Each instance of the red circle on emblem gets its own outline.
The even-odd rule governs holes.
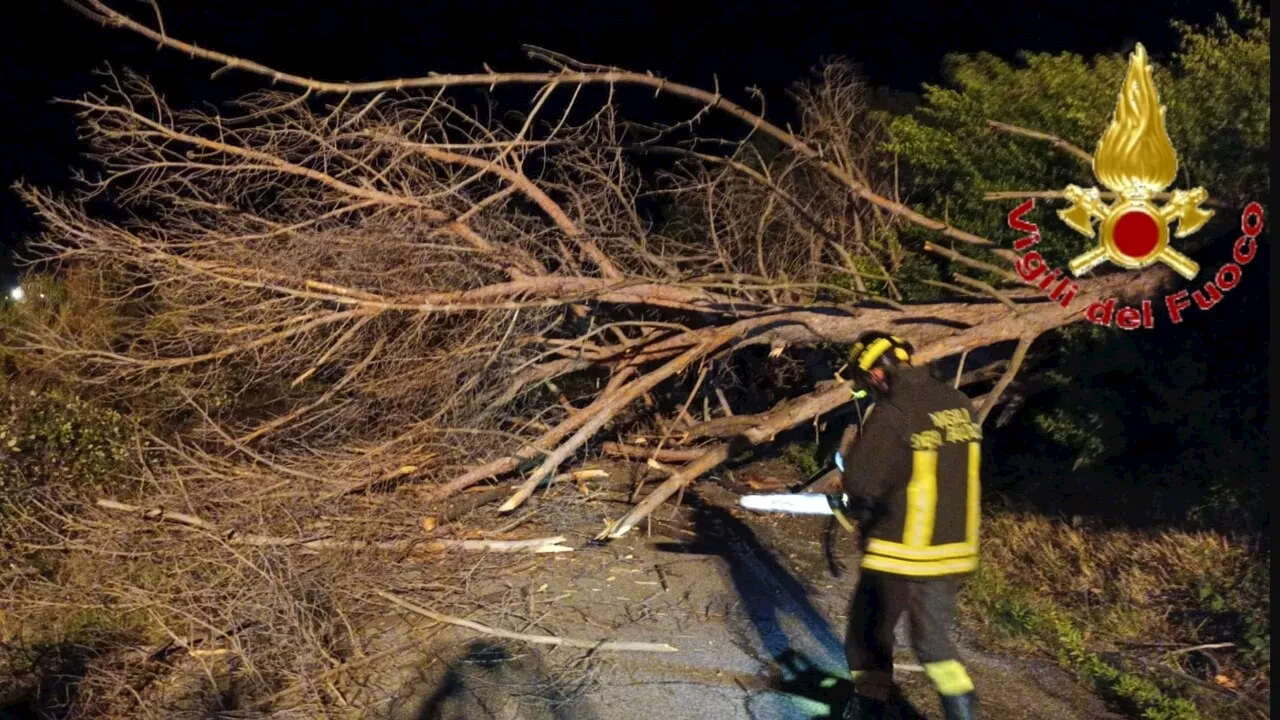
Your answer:
[[[1115,223],[1112,233],[1116,249],[1128,257],[1139,258],[1147,256],[1156,248],[1159,242],[1160,231],[1155,219],[1145,212],[1134,211],[1123,214]]]

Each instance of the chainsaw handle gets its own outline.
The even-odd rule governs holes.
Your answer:
[[[854,532],[854,527],[846,516],[844,511],[849,508],[847,495],[843,493],[831,494],[827,496],[833,515],[836,519],[847,531]]]
[[[846,517],[844,513],[839,509],[833,508],[833,517],[849,532],[854,532],[855,528]]]

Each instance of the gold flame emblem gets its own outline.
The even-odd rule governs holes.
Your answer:
[[[1110,125],[1098,143],[1093,160],[1094,175],[1101,184],[1117,196],[1110,206],[1102,200],[1098,189],[1067,185],[1063,194],[1072,205],[1057,215],[1071,228],[1090,238],[1094,237],[1093,220],[1100,220],[1101,244],[1070,261],[1068,266],[1076,278],[1108,260],[1126,269],[1140,269],[1161,261],[1190,281],[1200,271],[1197,263],[1169,246],[1169,223],[1177,221],[1175,237],[1182,238],[1199,230],[1214,214],[1199,207],[1209,196],[1203,188],[1174,191],[1166,205],[1156,206],[1151,199],[1175,182],[1178,167],[1177,156],[1164,124],[1165,107],[1161,106],[1144,47],[1140,43],[1133,52]]]

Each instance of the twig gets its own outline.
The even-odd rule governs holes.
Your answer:
[[[698,375],[693,387],[677,414],[681,416],[687,416],[689,408],[694,398],[701,386],[706,376],[709,365],[704,362],[700,364]],[[657,445],[657,451],[661,451],[664,447],[670,438],[670,430],[664,432]]]
[[[966,276],[960,273],[954,273],[953,276],[957,281],[980,289],[996,299],[1010,309],[1015,316],[1020,314],[1019,309],[1008,296],[999,291],[989,284],[980,280]]]
[[[961,354],[957,367],[956,374],[953,386],[954,388],[959,389],[963,372],[963,371],[969,350],[967,347]]]
[[[435,517],[436,521],[441,524],[453,521],[471,511],[495,501],[505,496],[518,486],[514,484],[507,484],[486,489],[461,498],[445,506]],[[562,473],[544,482],[542,486],[549,486],[555,483],[593,479],[608,478],[608,472],[598,470],[581,470]]]
[[[241,535],[233,531],[220,531],[215,525],[195,516],[165,511],[158,508],[149,510],[107,499],[99,499],[96,504],[102,508],[142,514],[142,518],[163,520],[216,533],[231,545],[264,547],[291,546],[314,550],[349,549],[373,549],[393,551],[401,551],[415,547],[414,541],[378,542],[354,541],[326,538],[289,538],[248,534]],[[529,551],[537,553],[560,552],[569,552],[574,549],[560,545],[566,538],[561,536],[521,540],[470,540],[436,539],[419,546],[428,551],[457,550],[496,552],[518,552]]]
[[[509,484],[485,489],[478,492],[464,494],[461,498],[448,504],[432,517],[440,526],[451,522],[473,510],[489,503],[494,502],[508,494],[514,486]]]
[[[993,129],[1008,133],[1045,141],[1050,143],[1054,147],[1070,153],[1092,167],[1093,158],[1090,154],[1077,146],[1055,135],[1028,129],[988,119],[988,125]]]
[[[424,639],[415,637],[363,657],[355,659],[324,671],[314,676],[295,683],[285,689],[255,701],[248,707],[257,709],[270,705],[288,696],[303,692],[310,685],[359,668],[390,656],[406,653],[415,647],[423,645]],[[428,625],[429,628],[439,628],[440,624]]]
[[[537,538],[524,540],[434,540],[427,544],[428,549],[434,549],[437,545],[444,549],[470,550],[492,552],[519,552],[528,551],[536,553],[548,553],[571,552],[573,548],[559,545],[567,539],[561,535],[555,537]]]
[[[722,410],[726,417],[732,417],[734,414],[722,389],[717,385],[714,390]]]
[[[1024,335],[1018,341],[1008,367],[992,391],[988,393],[982,404],[977,420],[977,425],[982,425],[989,414],[999,400],[1000,396],[1007,388],[1020,368],[1035,337]]]
[[[260,63],[196,46],[165,35],[113,9],[100,0],[66,0],[74,6],[99,15],[107,25],[127,29],[188,56],[218,63],[229,69],[243,70],[270,79],[273,84],[282,84],[319,93],[362,94],[420,88],[440,88],[470,85],[494,87],[499,84],[637,84],[700,103],[725,113],[757,131],[770,136],[810,160],[863,199],[884,210],[959,241],[985,247],[995,247],[996,243],[921,214],[904,205],[877,194],[836,163],[825,159],[819,151],[802,141],[794,134],[749,111],[720,94],[669,81],[651,74],[611,69],[607,70],[512,73],[437,74],[421,77],[357,83],[321,81],[271,68]]]
[[[717,328],[694,346],[659,368],[619,389],[615,395],[601,395],[601,407],[578,431],[558,448],[547,455],[543,462],[508,500],[499,508],[500,512],[509,512],[520,506],[532,493],[541,479],[585,443],[619,411],[644,393],[649,391],[667,379],[682,372],[693,362],[700,359],[732,340],[769,321],[769,317],[758,317],[739,321],[731,325]]]
[[[612,441],[607,441],[601,444],[602,453],[619,456],[629,459],[652,459],[662,462],[688,462],[696,459],[703,454],[704,449],[662,449],[646,448],[638,445],[621,443]]]
[[[926,242],[923,247],[927,252],[931,252],[968,266],[994,274],[1015,283],[1023,282],[1019,277],[1010,271],[985,262],[971,258],[953,250],[947,249],[930,242]]]
[[[1204,644],[1186,647],[1168,651],[1161,655],[1167,657],[1188,653],[1207,650],[1232,648],[1236,645],[1231,642],[1218,643]]]
[[[955,284],[926,278],[921,278],[917,281],[922,284],[940,288],[967,297],[980,298],[985,299],[987,296],[983,293],[974,291]]]
[[[143,518],[152,520],[157,519],[163,520],[218,533],[216,526],[198,517],[181,513],[167,511],[157,508],[145,510],[141,507],[129,505],[108,499],[100,499],[95,503],[102,508],[135,513],[141,512]]]
[[[1192,646],[1182,642],[1147,642],[1119,640],[1114,640],[1115,644],[1120,645],[1135,647],[1168,648],[1184,648]]]
[[[666,480],[630,511],[627,515],[600,534],[596,539],[601,540],[621,538],[638,523],[647,517],[675,492],[728,459],[729,455],[729,443],[724,443],[706,451],[699,459],[694,461]]]
[[[1267,705],[1245,695],[1241,693],[1195,677],[1176,669],[1163,664],[1149,661],[1138,657],[1138,663],[1149,669],[1157,669],[1190,683],[1216,692],[1246,704],[1253,708],[1265,713],[1270,717],[1270,709]]]
[[[554,429],[546,433],[534,443],[523,445],[512,455],[494,460],[472,469],[456,479],[428,491],[426,501],[433,502],[444,499],[486,479],[515,470],[524,462],[540,456],[546,456],[548,452],[544,448],[558,442],[590,419],[596,412],[615,383],[620,385],[631,378],[636,372],[635,367],[626,367],[615,374],[605,392],[590,405],[572,414]]]
[[[678,652],[677,648],[665,643],[656,643],[617,641],[593,641],[555,636],[526,634],[491,627],[472,621],[435,612],[386,591],[377,591],[377,595],[402,608],[436,621],[467,628],[483,634],[531,643],[558,646],[566,646],[598,651],[649,652]]]
[[[530,521],[535,513],[531,510],[498,528],[491,531],[486,531],[482,533],[482,537],[489,538],[494,538],[499,537]]]
[[[412,474],[418,470],[418,465],[405,465],[381,476],[368,479],[339,490],[330,492],[316,499],[322,502],[366,490],[378,485],[402,479]],[[423,458],[424,461],[434,458],[434,453]]]

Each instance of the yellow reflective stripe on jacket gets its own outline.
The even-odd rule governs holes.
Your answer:
[[[872,538],[867,541],[866,553],[885,556],[889,558],[916,561],[943,560],[960,558],[977,555],[978,549],[975,543],[968,542],[952,543],[923,547],[914,547],[877,538]]]
[[[906,490],[907,502],[904,530],[904,544],[910,547],[917,548],[928,546],[932,540],[937,502],[937,452],[933,450],[916,450],[912,452],[913,464],[913,471]]]
[[[961,542],[931,545],[937,509],[937,450],[922,447],[913,451],[913,471],[906,490],[907,504],[902,543],[878,538],[868,538],[862,564],[863,568],[902,575],[919,577],[971,572],[977,568],[980,513],[980,442],[969,442],[965,518],[965,540]]]
[[[908,561],[876,555],[866,554],[863,559],[861,565],[864,569],[914,577],[928,577],[971,572],[977,569],[978,559],[976,555],[963,558],[931,561]]]
[[[969,453],[968,457],[967,512],[966,543],[973,545],[975,555],[977,551],[981,513],[980,508],[980,499],[981,487],[980,478],[981,450],[979,442],[969,442],[968,447]]]

